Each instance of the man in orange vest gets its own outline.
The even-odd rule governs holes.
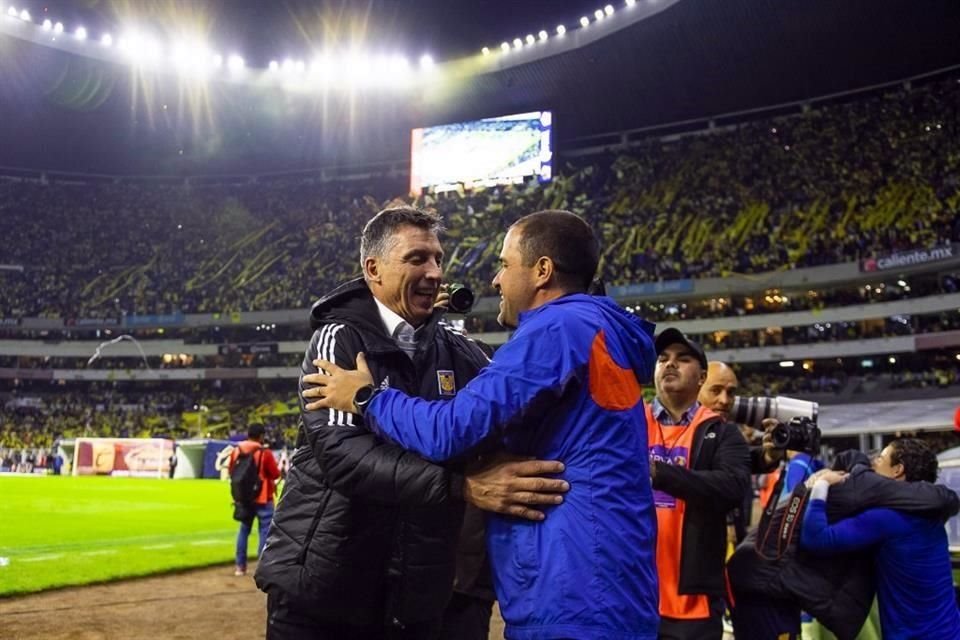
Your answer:
[[[721,640],[723,633],[722,624],[726,538],[726,513],[741,504],[750,486],[751,453],[737,426],[700,404],[698,394],[706,378],[707,361],[702,347],[675,329],[667,329],[658,336],[655,343],[658,358],[655,371],[656,398],[646,407],[652,483],[658,522],[657,549],[661,622],[658,637],[665,640]]]

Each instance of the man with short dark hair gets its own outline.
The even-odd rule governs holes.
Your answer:
[[[709,367],[702,346],[672,327],[663,331],[656,339],[657,362],[655,373],[656,396],[647,407],[647,417],[650,464],[658,522],[657,563],[660,591],[659,606],[661,617],[659,638],[672,640],[695,639],[721,639],[723,632],[722,625],[727,512],[739,506],[749,490],[751,453],[738,428],[697,401]]]
[[[274,513],[274,498],[276,482],[280,475],[273,453],[263,445],[265,430],[262,424],[254,424],[249,426],[246,440],[242,441],[231,451],[228,466],[228,473],[232,474],[238,457],[242,454],[253,456],[253,463],[257,466],[261,483],[260,491],[254,501],[254,514],[247,520],[241,521],[236,543],[235,564],[235,576],[246,576],[248,539],[252,529],[254,515],[258,522],[258,546],[257,557],[261,557],[268,537],[268,533]]]
[[[514,639],[653,640],[657,632],[657,581],[654,560],[655,519],[651,491],[641,384],[649,379],[653,366],[652,326],[625,312],[612,300],[585,294],[597,268],[598,247],[592,229],[580,218],[566,211],[543,211],[521,218],[508,230],[500,256],[502,265],[492,283],[501,293],[499,323],[517,330],[496,353],[489,366],[448,403],[427,402],[382,385],[381,376],[360,356],[354,371],[321,359],[316,364],[328,373],[304,377],[304,381],[318,386],[304,390],[304,396],[316,400],[307,407],[360,412],[369,427],[401,445],[436,461],[455,458],[491,436],[513,454],[563,460],[570,489],[561,504],[545,509],[546,519],[535,524],[495,515],[488,518],[487,539],[507,637]]]
[[[465,475],[464,463],[477,457],[477,448],[450,465],[437,465],[390,443],[368,431],[361,418],[350,413],[309,407],[305,392],[317,358],[348,364],[364,351],[381,386],[436,400],[452,401],[489,361],[479,347],[442,321],[442,311],[434,308],[442,280],[439,218],[431,213],[406,207],[384,209],[367,223],[361,239],[363,278],[345,283],[313,305],[310,324],[316,330],[305,355],[300,383],[302,422],[297,446],[264,556],[256,572],[257,585],[268,594],[267,638],[273,640],[306,638],[340,640],[426,640],[438,637],[445,608],[452,594],[465,501],[484,509],[535,519],[543,517],[536,504],[557,504],[566,485],[562,480],[534,477],[561,471],[562,463],[541,461],[492,461]],[[456,637],[485,634],[493,600],[476,599],[468,602],[482,611],[456,609],[458,617],[478,622]]]
[[[826,509],[830,487],[844,481],[847,475],[827,470],[810,478],[810,502],[803,519],[801,547],[814,553],[837,554],[867,549],[873,555],[878,585],[878,602],[883,636],[891,640],[921,638],[960,640],[960,620],[954,591],[947,535],[942,520],[906,513],[888,508],[872,508],[832,524],[828,522]],[[901,482],[936,482],[938,466],[936,455],[928,445],[919,439],[899,439],[889,444],[873,462],[873,468],[878,475]]]

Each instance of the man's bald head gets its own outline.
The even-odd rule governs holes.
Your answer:
[[[706,380],[700,390],[698,400],[704,406],[716,412],[729,421],[731,411],[736,395],[738,384],[736,375],[731,367],[725,363],[717,361],[711,361],[708,365]]]

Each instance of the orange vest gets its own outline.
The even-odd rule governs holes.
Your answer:
[[[685,502],[661,491],[653,490],[658,524],[656,555],[660,597],[659,611],[661,616],[679,619],[705,619],[711,617],[709,598],[705,595],[680,595],[679,586]],[[651,465],[657,462],[689,468],[695,435],[698,427],[702,422],[718,415],[701,405],[688,427],[660,425],[653,415],[650,404],[645,404],[648,433],[648,445]]]

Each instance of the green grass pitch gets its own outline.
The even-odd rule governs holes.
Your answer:
[[[79,585],[213,564],[232,563],[238,523],[233,521],[229,484],[213,480],[180,480],[98,477],[0,476],[0,495],[4,496],[0,510],[0,597],[71,585]],[[255,526],[247,548],[255,554],[257,537]]]

